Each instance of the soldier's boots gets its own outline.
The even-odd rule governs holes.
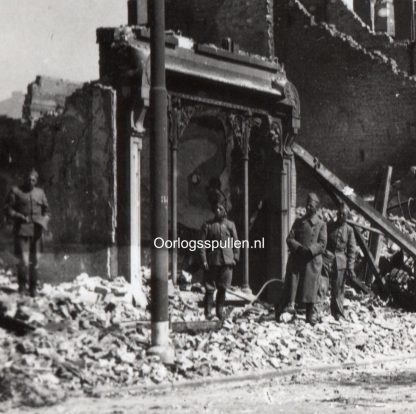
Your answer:
[[[222,320],[224,319],[224,310],[226,291],[223,289],[218,289],[217,293],[216,302],[216,314],[219,319]]]
[[[295,306],[296,305],[292,302],[290,302],[284,309],[282,313],[287,313],[292,314],[292,315],[296,313]]]
[[[26,290],[27,278],[27,269],[25,266],[21,265],[19,265],[17,269],[18,288],[18,292],[21,294],[24,294]]]
[[[307,303],[309,304],[306,304],[306,322],[313,326],[318,322],[315,310],[316,312],[315,304],[311,303]]]
[[[285,307],[285,303],[283,302],[281,302],[275,305],[275,318],[276,322],[281,322],[280,318],[283,313],[295,314],[296,312],[294,303],[290,302]]]
[[[212,312],[214,305],[214,292],[208,291],[206,291],[204,299],[204,309],[205,319],[207,320],[211,320],[213,317]]]
[[[36,267],[32,267],[31,265],[29,272],[29,293],[31,297],[35,297],[36,295],[36,291],[38,279],[38,271]]]

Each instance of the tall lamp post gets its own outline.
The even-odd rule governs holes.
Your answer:
[[[167,96],[165,70],[165,0],[152,0],[147,3],[150,21],[151,73],[150,107],[151,115],[150,140],[150,165],[151,187],[151,229],[153,242],[159,237],[166,241],[168,237],[168,169]],[[169,251],[165,248],[158,249],[152,245],[151,266],[151,293],[152,347],[148,350],[148,354],[159,355],[163,363],[173,363],[174,357],[174,351],[169,342],[168,288]]]

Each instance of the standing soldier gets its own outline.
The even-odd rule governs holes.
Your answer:
[[[236,229],[234,222],[227,219],[227,215],[225,207],[219,202],[214,209],[215,217],[204,224],[202,228],[202,238],[203,246],[200,251],[203,265],[205,270],[204,277],[205,290],[204,307],[205,315],[206,319],[212,319],[211,315],[214,303],[214,295],[215,289],[217,289],[216,304],[216,314],[219,319],[223,319],[224,315],[223,310],[225,302],[226,289],[231,286],[233,268],[236,264],[239,258],[239,249],[235,247],[235,243],[238,239]],[[211,248],[205,244],[209,241],[211,243],[217,243],[219,247]]]
[[[331,303],[330,307],[333,316],[337,321],[343,314],[344,289],[346,277],[354,276],[354,269],[356,249],[356,243],[353,228],[346,223],[349,213],[348,207],[343,203],[338,207],[337,217],[337,221],[328,223],[328,240],[327,249],[324,255],[324,263],[323,272],[329,277],[331,288]]]
[[[33,298],[36,294],[37,274],[42,232],[47,226],[50,216],[48,204],[44,191],[36,186],[38,179],[38,173],[33,169],[28,175],[23,185],[19,187],[13,187],[7,197],[5,207],[7,216],[14,220],[14,239],[15,255],[19,261],[18,268],[18,278],[19,292],[22,293],[25,291],[28,275],[29,277],[29,293]]]
[[[306,209],[306,213],[302,218],[296,219],[288,236],[287,241],[290,253],[288,259],[285,282],[280,302],[276,307],[276,320],[280,321],[280,315],[284,312],[295,313],[295,301],[306,304],[306,321],[313,325],[316,323],[314,312],[314,306],[316,302],[320,276],[322,268],[322,254],[325,250],[327,238],[326,223],[318,217],[317,212],[319,203],[319,199],[315,193],[310,193],[307,198]]]

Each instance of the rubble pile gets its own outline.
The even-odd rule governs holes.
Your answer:
[[[190,330],[185,333],[171,331],[171,340],[175,350],[176,359],[172,366],[164,366],[156,356],[147,355],[151,339],[150,313],[147,304],[150,298],[150,269],[142,268],[143,287],[134,291],[122,277],[111,281],[82,274],[72,282],[55,286],[44,284],[36,299],[19,295],[11,272],[7,273],[0,267],[0,401],[35,406],[55,403],[76,392],[97,393],[100,389],[174,382],[210,376],[219,376],[290,367],[364,361],[382,356],[415,351],[416,315],[397,309],[387,308],[385,303],[372,295],[360,295],[347,287],[345,303],[345,320],[337,321],[330,316],[327,302],[319,322],[314,328],[306,323],[302,310],[296,315],[282,314],[283,323],[275,323],[273,306],[259,302],[241,307],[233,308],[219,330],[196,334]],[[169,312],[172,322],[204,321],[202,305],[203,291],[201,284],[192,282],[192,276],[184,272],[179,279],[179,290],[169,285]],[[408,260],[404,270],[389,273],[388,281],[399,293],[406,292],[409,301],[415,305],[416,285]],[[394,224],[415,239],[414,223],[393,217]],[[383,241],[383,254],[390,259],[397,250],[393,244]],[[334,211],[322,209],[321,214],[326,221],[336,216]],[[368,225],[362,217],[353,213],[352,220]],[[304,213],[304,209],[297,209],[298,215]]]
[[[2,273],[0,277],[0,325],[8,330],[0,328],[0,340],[2,351],[0,355],[0,366],[2,370],[0,392],[0,400],[14,398],[35,406],[54,402],[65,396],[66,392],[89,387],[102,383],[130,384],[148,374],[143,364],[133,364],[138,357],[143,361],[148,341],[148,333],[137,330],[127,336],[122,326],[132,321],[149,319],[149,314],[145,309],[131,305],[133,300],[130,285],[121,277],[110,282],[83,274],[77,277],[74,282],[53,286],[45,284],[36,299],[16,294],[17,284],[10,282],[10,277]],[[142,292],[141,302],[146,302],[145,292]]]
[[[172,332],[171,338],[176,354],[175,365],[166,367],[154,356],[148,356],[146,352],[150,345],[149,310],[132,306],[128,285],[123,279],[108,281],[81,275],[73,282],[55,286],[45,285],[36,299],[12,293],[15,286],[6,275],[0,275],[0,304],[2,317],[21,322],[20,329],[0,328],[0,400],[34,406],[56,403],[66,396],[80,391],[94,393],[103,388],[167,383],[208,376],[242,374],[249,371],[279,369],[296,365],[324,364],[361,361],[398,352],[409,352],[415,349],[412,339],[416,333],[416,316],[387,308],[375,298],[359,296],[352,290],[347,291],[345,321],[338,322],[326,314],[314,328],[305,323],[304,315],[293,316],[288,314],[282,316],[287,323],[276,324],[272,307],[259,303],[234,309],[220,330],[197,334]],[[201,286],[189,284],[190,289],[170,291],[170,312],[172,321],[203,321],[203,311],[197,304],[202,300]],[[149,290],[146,283],[142,293],[148,296]],[[145,281],[149,275],[148,269],[144,269]]]
[[[326,364],[345,362],[358,362],[382,355],[390,355],[397,351],[413,352],[416,348],[412,338],[416,331],[416,316],[396,310],[386,309],[377,299],[355,295],[351,289],[348,294],[351,299],[345,299],[345,320],[338,322],[326,313],[321,319],[321,323],[313,327],[305,323],[304,315],[293,317],[287,313],[281,316],[287,323],[277,324],[271,317],[269,310],[261,305],[237,309],[233,312],[232,317],[225,322],[221,331],[195,337],[187,335],[175,335],[174,341],[177,352],[177,367],[180,373],[188,378],[216,373],[235,374],[247,371],[281,368],[295,365]]]

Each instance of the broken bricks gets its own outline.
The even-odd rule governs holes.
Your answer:
[[[71,283],[44,287],[36,301],[16,295],[0,295],[3,310],[11,317],[19,315],[35,330],[20,337],[6,332],[0,328],[0,345],[3,351],[1,377],[11,381],[28,381],[42,373],[42,388],[56,389],[57,385],[66,393],[81,389],[88,391],[97,387],[170,382],[213,375],[231,375],[259,369],[281,369],[296,364],[353,362],[390,353],[415,350],[413,340],[416,330],[416,321],[413,315],[385,307],[379,299],[346,290],[345,309],[346,320],[336,321],[327,314],[314,329],[306,324],[303,316],[291,316],[291,322],[278,324],[266,317],[272,315],[271,308],[260,303],[234,309],[221,330],[202,332],[171,332],[171,338],[176,350],[175,366],[166,367],[155,357],[146,356],[146,351],[150,345],[150,325],[138,322],[151,320],[147,309],[136,308],[127,302],[114,299],[110,281],[87,280],[85,274]],[[203,309],[196,306],[202,295],[198,289],[184,292],[176,291],[170,299],[171,326],[180,322],[185,327],[203,319]],[[79,299],[86,290],[100,296],[96,302],[85,304]],[[13,376],[8,369],[12,366],[28,375]],[[144,283],[142,295],[149,296],[149,285]],[[117,292],[128,291],[120,285],[122,280],[117,280]]]

